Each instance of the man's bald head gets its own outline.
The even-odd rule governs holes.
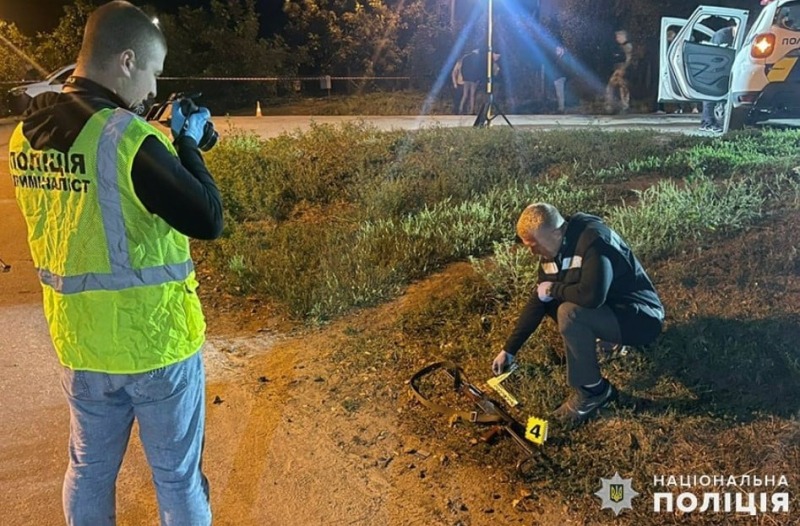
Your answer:
[[[107,68],[123,51],[132,50],[138,59],[146,63],[151,59],[157,49],[166,50],[166,40],[162,32],[149,16],[140,9],[126,1],[116,0],[100,6],[90,15],[85,28],[82,44],[77,63],[90,70],[101,70]]]

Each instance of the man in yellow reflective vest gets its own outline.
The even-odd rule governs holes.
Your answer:
[[[222,207],[219,192],[198,150],[211,115],[203,107],[186,116],[176,103],[171,124],[173,141],[133,112],[156,95],[156,80],[162,71],[168,45],[160,29],[144,12],[126,1],[113,1],[98,8],[88,19],[74,76],[68,80],[62,93],[47,93],[34,98],[10,140],[9,164],[18,203],[26,221],[31,255],[42,284],[44,309],[55,350],[63,367],[62,383],[70,409],[69,464],[62,489],[64,510],[68,525],[111,525],[115,523],[115,484],[135,419],[138,423],[141,441],[153,473],[162,524],[199,526],[211,523],[208,484],[201,467],[205,412],[205,377],[200,350],[205,340],[205,328],[188,238],[215,239],[222,232]]]

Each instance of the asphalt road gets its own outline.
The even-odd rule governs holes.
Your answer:
[[[233,127],[253,131],[264,137],[273,137],[285,132],[309,129],[312,123],[321,124],[339,123],[348,120],[361,120],[372,125],[381,130],[402,129],[417,129],[433,127],[470,127],[474,124],[475,116],[435,115],[433,116],[374,116],[352,117],[330,116],[311,116],[213,117],[216,126],[222,134]],[[507,117],[512,126],[524,130],[583,129],[597,128],[611,130],[649,129],[690,134],[700,134],[705,132],[699,132],[700,115],[694,114],[666,115],[646,114],[644,115],[615,115],[611,116],[593,115],[508,115]],[[491,122],[492,127],[509,126],[501,115]]]

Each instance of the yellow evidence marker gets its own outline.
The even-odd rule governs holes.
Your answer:
[[[548,430],[548,421],[534,417],[529,417],[526,427],[525,438],[536,444],[541,445],[547,440]]]
[[[519,401],[507,390],[500,384],[518,369],[518,365],[515,361],[510,367],[508,371],[498,376],[493,377],[487,380],[487,385],[495,391],[512,407],[519,405]]]

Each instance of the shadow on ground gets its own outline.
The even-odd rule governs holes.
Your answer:
[[[666,406],[685,415],[710,415],[733,418],[740,421],[750,421],[762,413],[786,418],[797,412],[800,394],[800,318],[794,314],[785,316],[759,320],[724,319],[709,317],[698,318],[668,329],[655,344],[645,351],[648,365],[639,376],[633,378],[629,387],[636,391],[660,391],[678,386],[692,395],[674,398],[669,401],[627,397],[639,410],[656,411]]]

